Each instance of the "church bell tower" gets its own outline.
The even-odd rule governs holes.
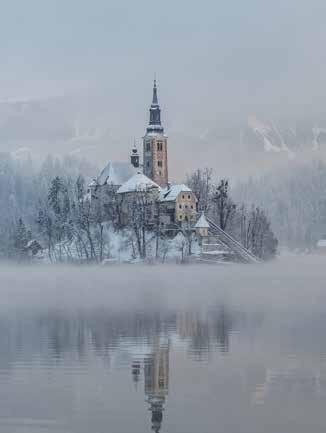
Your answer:
[[[143,171],[145,175],[162,187],[168,186],[168,167],[167,144],[167,137],[164,133],[164,129],[161,123],[161,111],[158,100],[156,80],[154,80],[153,94],[152,103],[150,109],[150,117],[149,124],[146,131],[146,134],[143,139]]]

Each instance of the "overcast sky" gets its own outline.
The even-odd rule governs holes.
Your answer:
[[[245,120],[250,113],[274,116],[310,116],[315,113],[325,114],[326,38],[326,0],[223,0],[166,0],[162,2],[142,0],[32,0],[26,1],[12,0],[2,3],[0,19],[0,99],[38,97],[76,93],[101,95],[112,103],[103,109],[113,128],[117,118],[124,121],[126,140],[144,132],[151,95],[152,80],[155,71],[158,77],[160,102],[164,110],[163,119],[169,129],[186,129],[200,124],[201,128],[235,119]]]
[[[137,81],[137,87],[144,88],[152,78],[155,70],[164,88],[170,88],[177,98],[184,97],[186,90],[193,95],[212,98],[215,104],[225,105],[227,110],[235,103],[248,106],[259,104],[288,104],[302,101],[308,103],[320,93],[324,96],[324,78],[326,70],[325,50],[326,34],[326,3],[322,0],[257,0],[235,1],[205,0],[201,1],[185,0],[146,1],[74,0],[13,0],[3,3],[0,19],[0,51],[2,62],[0,73],[2,88],[0,95],[14,97],[61,92],[83,87],[118,86],[122,93],[128,93],[130,84]],[[179,94],[174,93],[180,86]]]

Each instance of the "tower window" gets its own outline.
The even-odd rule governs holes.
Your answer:
[[[152,143],[148,142],[146,144],[146,151],[150,151],[151,149],[151,144]]]
[[[148,169],[149,167],[150,169],[150,161],[147,161],[146,165]]]
[[[188,195],[188,199],[192,198],[190,197],[192,196]]]
[[[159,151],[163,151],[163,143],[162,142],[158,142],[157,145],[157,150]]]
[[[163,166],[162,161],[158,161],[158,163],[157,161],[158,167],[162,167]]]

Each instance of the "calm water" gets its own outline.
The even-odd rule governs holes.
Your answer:
[[[21,432],[136,433],[150,432],[189,433],[265,433],[324,433],[326,429],[326,258],[311,257],[286,259],[267,266],[189,267],[131,267],[77,269],[59,268],[0,268],[0,342],[0,431],[6,433]]]

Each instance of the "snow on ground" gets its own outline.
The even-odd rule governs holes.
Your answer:
[[[136,241],[131,231],[126,229],[118,231],[115,231],[112,226],[106,224],[104,230],[104,247],[102,263],[106,265],[117,263],[137,263],[143,261],[139,257]],[[188,241],[180,231],[173,239],[159,239],[158,248],[158,261],[163,262],[173,262],[180,261],[188,255]],[[69,263],[85,261],[85,256],[82,252],[78,243],[75,239],[57,244],[51,252],[52,261],[65,262]],[[146,242],[146,261],[156,261],[156,237],[154,232],[148,232]],[[199,257],[200,253],[200,247],[194,235],[191,241],[191,253],[194,258]],[[44,263],[49,263],[50,259],[48,250],[44,250],[42,255]],[[96,252],[99,258],[99,251]]]

